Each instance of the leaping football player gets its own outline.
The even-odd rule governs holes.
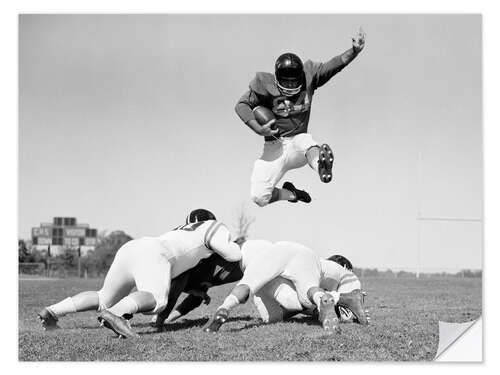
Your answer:
[[[281,188],[275,187],[288,170],[302,167],[307,164],[318,173],[321,181],[328,184],[332,179],[332,169],[334,161],[333,151],[327,143],[319,145],[308,132],[308,126],[313,95],[316,89],[322,86],[343,69],[361,52],[365,44],[365,34],[361,28],[352,39],[352,48],[324,63],[315,62],[308,60],[304,63],[295,53],[284,53],[276,59],[274,74],[259,71],[249,85],[249,90],[244,93],[237,103],[235,109],[242,121],[258,135],[263,136],[265,140],[263,154],[254,164],[251,180],[251,196],[253,201],[261,207],[273,202],[284,200],[295,202],[301,201],[307,203],[311,201],[310,195],[305,191],[297,189],[291,182],[285,182]],[[269,109],[273,113],[265,116]]]
[[[349,271],[349,278],[338,277],[338,273],[342,273],[345,268],[332,261],[327,263],[335,263],[336,268],[329,270],[330,265],[327,264],[309,248],[298,243],[283,241],[273,243],[263,240],[249,240],[242,245],[242,257],[241,266],[244,272],[242,278],[220,306],[204,328],[205,332],[217,332],[226,321],[231,310],[238,305],[246,302],[251,295],[257,295],[262,288],[266,291],[267,284],[280,277],[291,282],[293,295],[299,301],[297,306],[286,306],[290,311],[315,310],[319,311],[317,317],[323,328],[329,332],[339,332],[338,319],[335,307],[341,300],[341,294],[337,292],[329,293],[326,289],[321,287],[321,282],[333,290],[333,286],[325,282],[332,276],[347,283],[358,279]],[[366,324],[366,316],[360,299],[355,296],[343,295],[342,301],[357,317],[362,324]],[[265,306],[270,306],[268,302]],[[356,294],[361,291],[357,290]]]
[[[44,308],[38,315],[44,329],[57,328],[58,319],[70,313],[92,310],[99,311],[99,319],[103,325],[124,338],[139,336],[131,328],[130,323],[125,317],[138,313],[149,314],[158,314],[167,306],[171,279],[194,267],[203,259],[215,253],[230,262],[238,262],[241,258],[240,246],[231,241],[230,232],[224,224],[218,221],[212,213],[206,210],[194,210],[188,217],[188,223],[157,237],[145,237],[127,242],[118,250],[105,278],[102,288],[98,291],[86,291]],[[130,293],[135,286],[137,291]]]

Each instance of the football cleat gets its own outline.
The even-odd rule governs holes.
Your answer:
[[[111,330],[116,333],[118,337],[127,338],[136,338],[141,337],[133,331],[131,327],[130,322],[122,317],[113,314],[106,309],[99,314],[98,319],[100,326],[103,326]]]
[[[296,198],[288,201],[294,203],[300,201],[307,203],[311,203],[311,198],[309,194],[306,191],[297,189],[291,182],[285,182],[282,187],[282,188],[287,190],[293,193],[294,194]]]
[[[216,311],[216,312],[211,320],[209,320],[204,328],[204,332],[212,333],[216,333],[225,322],[227,321],[229,313],[227,309],[221,308]]]
[[[324,293],[320,301],[318,320],[321,322],[323,329],[331,333],[340,333],[339,320],[336,313],[335,308],[335,302],[332,295],[328,293]]]
[[[323,144],[320,148],[318,164],[318,173],[322,182],[327,183],[332,180],[332,173],[333,163],[334,159],[333,152],[328,144]]]
[[[38,313],[38,317],[42,325],[42,328],[47,331],[53,330],[59,328],[57,324],[58,319],[56,315],[50,311],[47,307],[45,307]]]
[[[337,304],[339,307],[343,307],[349,310],[353,314],[355,318],[354,320],[363,325],[367,325],[369,320],[364,305],[364,294],[358,289],[348,293],[340,293],[339,300]]]

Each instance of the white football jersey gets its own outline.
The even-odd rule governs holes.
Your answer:
[[[324,259],[320,259],[321,267],[321,280],[320,287],[326,290],[330,291],[349,292],[355,289],[360,289],[360,282],[356,275],[336,262]]]
[[[208,257],[215,252],[230,261],[237,261],[241,259],[241,253],[238,245],[232,242],[229,230],[223,223],[215,220],[209,220],[200,222],[187,224],[179,227],[158,237],[165,250],[164,256],[166,256],[171,265],[171,277],[174,278],[180,274],[194,267],[201,260]]]

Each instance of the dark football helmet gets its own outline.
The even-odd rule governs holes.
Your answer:
[[[197,209],[192,211],[191,211],[187,217],[186,218],[186,224],[194,223],[202,221],[211,220],[216,220],[216,219],[215,215],[211,212],[205,209]]]
[[[297,94],[300,92],[304,78],[304,73],[303,64],[300,58],[296,55],[292,53],[284,53],[277,58],[275,65],[275,78],[276,84],[284,96],[292,96]]]
[[[353,267],[351,262],[348,259],[341,255],[334,255],[330,257],[327,260],[333,261],[337,263],[343,267],[350,271],[352,271]]]

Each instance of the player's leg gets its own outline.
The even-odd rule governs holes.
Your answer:
[[[295,247],[297,251],[296,255],[289,261],[282,276],[292,282],[296,289],[298,298],[304,309],[313,309],[315,306],[319,313],[318,318],[324,329],[333,332],[339,332],[338,322],[338,318],[335,311],[335,306],[339,298],[338,293],[333,295],[319,287],[321,280],[321,266],[319,257],[311,250],[302,245],[288,242],[280,242],[275,245],[278,246]]]
[[[102,288],[98,291],[85,291],[72,296],[52,305],[45,307],[38,315],[44,329],[50,330],[57,327],[57,321],[62,317],[68,314],[92,310],[97,311],[104,309],[115,303],[121,298],[130,292],[133,287],[133,280],[124,263],[123,254],[126,247],[134,245],[131,241],[119,249],[111,266],[106,275]]]
[[[155,239],[142,239],[138,249],[133,249],[132,255],[129,259],[129,265],[137,290],[123,298],[101,315],[102,319],[109,324],[110,328],[120,335],[127,337],[137,337],[138,335],[132,331],[128,321],[122,318],[123,315],[139,313],[152,314],[157,314],[161,312],[167,304],[170,281],[170,264],[168,260],[161,255],[163,248],[160,242]]]
[[[304,133],[294,137],[295,148],[301,152],[305,157],[309,166],[319,174],[321,181],[327,183],[332,180],[332,171],[334,160],[333,152],[328,144],[324,144],[320,145],[314,141],[310,134]]]
[[[310,202],[310,198],[307,193],[297,189],[292,185],[279,188],[276,186],[286,172],[285,161],[291,147],[291,143],[283,141],[265,142],[263,155],[254,164],[251,180],[251,196],[253,201],[258,205],[262,207],[268,204],[279,201],[284,201],[297,202],[298,200],[306,202]]]
[[[268,323],[280,321],[291,318],[293,316],[303,311],[303,308],[298,299],[294,285],[288,280],[281,277],[277,277],[268,283],[259,290],[254,297],[253,301],[264,323]]]
[[[227,319],[231,310],[240,304],[246,303],[250,295],[255,293],[266,284],[277,276],[282,272],[287,263],[287,253],[280,251],[274,251],[273,246],[269,241],[247,241],[242,249],[243,256],[244,274],[242,278],[218,308],[214,316],[207,324],[204,330],[208,332],[216,332]]]
[[[266,293],[262,293],[262,288],[253,298],[253,302],[263,322],[267,324],[276,322],[283,321],[285,313],[284,309],[270,296]]]

